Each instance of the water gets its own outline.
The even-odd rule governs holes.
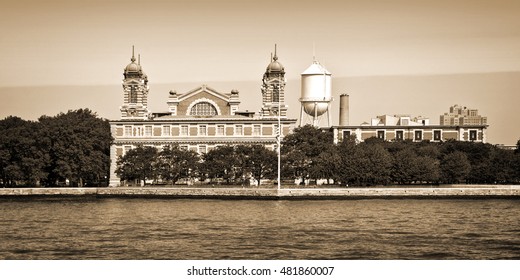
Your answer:
[[[276,201],[234,200],[102,199],[89,198],[72,199],[0,199],[0,258],[5,259],[520,259],[520,200],[384,200],[380,199],[358,200]]]

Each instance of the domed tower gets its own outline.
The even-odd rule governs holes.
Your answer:
[[[124,78],[122,83],[123,87],[124,102],[120,109],[122,119],[147,119],[149,112],[147,108],[147,99],[149,88],[147,75],[142,70],[140,63],[140,55],[137,64],[134,54],[134,48],[132,45],[132,52],[131,63],[124,68]]]
[[[320,117],[327,112],[327,125],[331,126],[331,119],[329,107],[332,100],[331,91],[331,73],[318,62],[315,59],[312,64],[301,74],[301,96],[300,100],[301,104],[300,125],[301,127],[305,113],[312,118],[312,122],[314,126],[318,126],[320,121]]]
[[[279,115],[285,118],[287,115],[287,106],[285,105],[284,92],[285,84],[286,84],[284,67],[278,60],[276,49],[276,44],[275,46],[274,57],[271,57],[271,61],[267,67],[263,77],[261,90],[262,92],[262,107],[260,112],[262,117],[276,117]]]

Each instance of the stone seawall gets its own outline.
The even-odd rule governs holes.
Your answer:
[[[125,188],[120,187],[116,188],[0,188],[0,197],[42,197],[63,196],[76,197],[81,196],[102,197],[158,197],[181,198],[205,198],[270,199],[348,199],[371,198],[488,198],[520,198],[520,186],[514,185],[494,186],[432,187],[424,188],[410,187],[388,188],[315,188],[311,189],[295,188],[277,190],[272,188],[171,188],[159,187]]]

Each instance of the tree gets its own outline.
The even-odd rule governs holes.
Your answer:
[[[424,156],[420,156],[410,148],[409,148],[398,151],[394,155],[392,170],[392,180],[397,183],[402,184],[407,184],[429,182],[434,182],[439,180],[439,161],[435,158]],[[426,154],[430,154],[431,150],[424,147],[419,149]]]
[[[200,166],[200,172],[202,177],[208,178],[212,181],[218,179],[225,180],[229,185],[235,178],[235,157],[234,148],[231,146],[225,145],[227,146],[218,146],[208,152],[202,156],[203,162]]]
[[[120,178],[124,180],[138,180],[143,182],[143,185],[146,185],[146,180],[152,179],[156,180],[158,172],[157,163],[158,150],[154,147],[140,145],[135,148],[128,151],[124,156],[120,156],[117,161],[117,167],[115,171]]]
[[[444,156],[441,161],[441,176],[442,180],[446,183],[459,183],[464,181],[467,177],[471,170],[471,166],[469,161],[466,155],[462,152],[458,151],[454,151],[445,155]]]
[[[59,180],[69,179],[72,183],[81,187],[85,184],[97,184],[102,181],[108,176],[109,172],[110,156],[109,158],[110,146],[113,140],[110,131],[110,126],[108,120],[99,118],[93,112],[88,109],[79,109],[74,111],[70,110],[66,113],[61,113],[54,117],[43,116],[38,119],[42,127],[40,138],[49,156],[49,161],[46,166],[46,171],[49,175],[47,179],[47,184],[52,185]]]
[[[262,179],[272,179],[276,177],[277,165],[277,153],[273,151],[268,149],[262,145],[251,145],[253,146],[236,147],[237,154],[240,154],[240,150],[241,151],[245,152],[241,155],[244,156],[245,162],[246,172],[249,171],[252,178],[260,184]]]
[[[312,172],[313,163],[317,161],[320,154],[333,149],[333,136],[331,131],[325,131],[310,125],[304,125],[306,126],[296,128],[292,133],[284,137],[281,148],[282,150],[284,169],[284,177],[287,177],[288,173],[294,175],[291,177],[298,177],[302,180],[309,179],[318,179],[319,172]]]
[[[196,173],[196,167],[199,161],[199,155],[194,151],[190,150],[186,150],[180,149],[178,145],[173,145],[167,146],[158,154],[158,173],[164,181],[169,181],[173,186],[180,178],[189,178]]]
[[[47,161],[47,155],[44,151],[40,141],[39,134],[41,130],[40,124],[36,122],[22,120],[21,118],[10,116],[0,121],[0,177],[2,184],[12,186],[21,183],[32,185],[39,185],[41,180],[45,178],[46,174],[43,169],[44,166]]]

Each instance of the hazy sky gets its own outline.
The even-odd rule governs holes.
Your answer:
[[[0,12],[0,25],[3,31],[0,43],[0,87],[55,85],[120,85],[123,69],[129,62],[132,44],[141,55],[141,63],[152,84],[171,84],[194,83],[229,82],[229,88],[218,88],[224,92],[234,88],[233,82],[246,81],[260,81],[275,43],[278,43],[278,55],[285,66],[288,80],[298,80],[299,76],[312,61],[314,42],[317,58],[333,75],[333,88],[334,77],[409,76],[440,74],[507,72],[520,71],[520,0],[469,0],[459,1],[447,0],[295,1],[214,1],[187,0],[183,1],[45,1],[3,0]],[[22,94],[9,95],[8,104],[18,106],[27,99]],[[439,115],[456,102],[445,102],[429,105],[438,107]],[[260,95],[258,85],[258,92],[240,92],[244,104],[249,95]],[[411,101],[396,94],[395,102],[413,105]],[[368,112],[369,118],[379,114],[405,112]],[[348,84],[336,91],[350,91]],[[482,104],[468,102],[479,110]],[[517,91],[504,98],[516,98]],[[120,103],[113,106],[117,115]],[[112,93],[122,99],[121,91]],[[495,112],[484,112],[491,118]],[[43,98],[44,102],[60,102]],[[432,120],[437,121],[438,115],[433,115]],[[113,115],[101,111],[100,115]]]

